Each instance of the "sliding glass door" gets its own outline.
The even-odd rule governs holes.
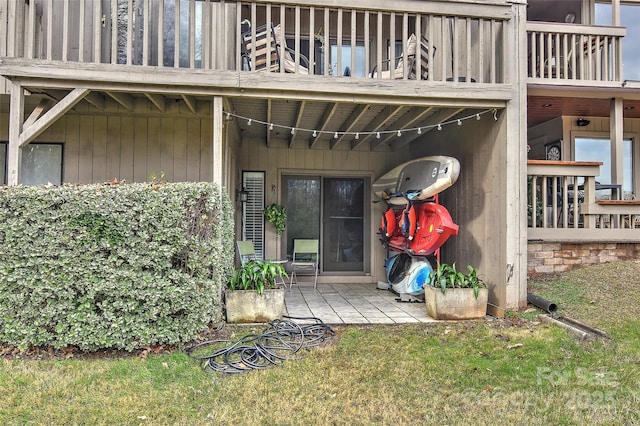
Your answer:
[[[284,191],[283,198],[287,211],[286,240],[287,254],[291,256],[294,239],[316,239],[320,240],[321,256],[320,263],[322,273],[368,273],[370,239],[366,231],[369,227],[369,209],[364,208],[369,204],[368,192],[364,189],[369,188],[369,179],[360,177],[284,176],[282,187]]]

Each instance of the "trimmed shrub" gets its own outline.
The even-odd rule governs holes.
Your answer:
[[[108,348],[132,350],[144,346],[189,341],[222,315],[222,291],[233,271],[233,211],[227,194],[210,183],[175,183],[171,184],[134,184],[45,187],[6,187],[0,190],[0,341],[21,347],[50,345],[57,348],[73,345],[85,350]]]

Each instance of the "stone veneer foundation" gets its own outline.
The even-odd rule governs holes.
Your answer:
[[[573,269],[594,264],[636,259],[640,258],[640,243],[552,243],[528,242],[528,277],[543,274],[551,274],[563,272]]]

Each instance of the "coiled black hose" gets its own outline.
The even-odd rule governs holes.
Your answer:
[[[192,358],[203,361],[205,372],[220,372],[230,374],[240,373],[255,369],[262,369],[272,365],[281,365],[285,360],[299,359],[303,357],[302,349],[309,349],[323,343],[335,335],[333,329],[318,318],[312,317],[293,317],[285,316],[286,319],[277,319],[269,323],[268,328],[260,335],[247,335],[234,342],[227,340],[211,340],[199,343],[186,350]],[[312,323],[299,324],[293,320],[312,321]]]

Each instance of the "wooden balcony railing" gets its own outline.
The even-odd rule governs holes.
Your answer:
[[[527,222],[529,239],[554,240],[623,240],[639,239],[640,235],[640,202],[623,194],[620,185],[601,185],[595,179],[600,173],[601,162],[584,162],[529,160],[527,170]]]
[[[600,85],[606,82],[622,83],[622,57],[621,40],[626,34],[626,29],[621,27],[592,26],[529,22],[527,26],[528,58],[528,77],[546,82],[557,82],[565,84],[571,80],[575,84],[593,84]]]
[[[450,2],[445,6],[419,2],[401,2],[403,6],[411,5],[415,10],[399,10],[395,2],[348,0],[340,4],[309,0],[296,3],[286,3],[269,0],[242,1],[194,0],[40,0],[17,2],[10,15],[18,20],[10,26],[21,36],[13,36],[6,56],[57,61],[219,70],[259,71],[260,42],[276,48],[267,55],[277,57],[278,63],[265,69],[272,72],[376,78],[415,79],[446,82],[503,83],[505,79],[505,39],[511,14],[509,6]],[[263,28],[275,29],[264,33]]]

